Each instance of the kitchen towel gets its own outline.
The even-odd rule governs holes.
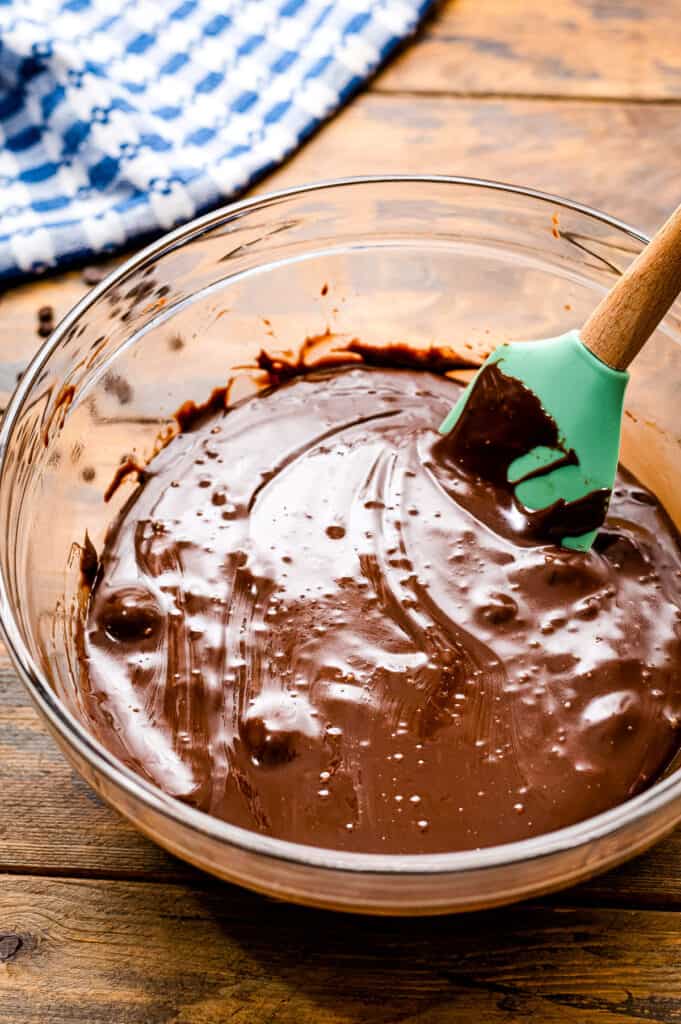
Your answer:
[[[323,120],[333,113],[416,27],[433,0],[114,0],[0,0],[0,281],[88,260],[168,229],[232,197],[289,155]]]

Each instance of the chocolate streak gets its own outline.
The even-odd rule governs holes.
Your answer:
[[[676,753],[681,706],[681,560],[677,536],[656,500],[625,472],[618,476],[606,525],[590,553],[516,542],[500,511],[495,531],[477,516],[502,490],[502,465],[517,453],[511,449],[489,469],[496,482],[476,491],[480,454],[470,453],[469,476],[452,467],[451,442],[434,431],[460,393],[458,384],[430,372],[361,366],[306,373],[227,411],[214,406],[187,419],[187,428],[159,452],[109,532],[92,590],[82,637],[82,691],[90,726],[116,756],[170,794],[234,824],[280,838],[337,849],[414,853],[467,849],[534,836],[610,808],[655,780]]]
[[[437,455],[446,468],[448,479],[443,483],[454,497],[477,517],[497,531],[522,543],[560,543],[564,537],[575,537],[599,528],[605,520],[610,498],[610,489],[597,489],[574,501],[559,500],[544,509],[530,510],[517,499],[515,489],[521,482],[550,473],[563,466],[580,464],[576,453],[563,445],[555,420],[544,410],[538,397],[518,379],[504,373],[497,362],[485,366],[478,375],[461,415],[452,431],[440,441]],[[544,447],[562,452],[554,461],[510,482],[508,478],[509,469],[515,460],[527,454],[536,447]]]

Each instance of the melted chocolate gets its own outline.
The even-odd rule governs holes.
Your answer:
[[[584,553],[518,540],[505,521],[508,503],[490,525],[489,506],[507,486],[501,468],[489,471],[495,483],[477,481],[481,455],[470,450],[469,474],[453,466],[451,442],[434,431],[461,392],[457,383],[431,372],[361,366],[307,373],[225,411],[216,404],[187,418],[186,429],[158,453],[110,531],[100,558],[81,639],[82,692],[92,729],[117,757],[167,792],[231,823],[281,838],[335,849],[411,853],[467,849],[520,839],[568,825],[623,801],[659,777],[677,749],[681,702],[681,559],[676,533],[654,497],[623,472],[618,476],[606,525],[592,551]],[[483,436],[490,420],[474,424]]]
[[[544,409],[538,397],[518,379],[503,372],[498,363],[490,363],[479,372],[459,419],[451,432],[443,437],[438,446],[438,460],[446,466],[445,487],[480,520],[489,523],[497,531],[522,543],[560,543],[564,537],[575,537],[599,528],[605,520],[610,499],[610,489],[597,489],[573,501],[559,500],[543,509],[530,510],[517,499],[515,489],[521,482],[550,473],[563,466],[580,464],[575,450],[565,448],[554,420]],[[562,453],[548,465],[540,467],[510,482],[508,476],[511,465],[536,447],[545,447]]]

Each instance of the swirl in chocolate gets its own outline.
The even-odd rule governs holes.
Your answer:
[[[492,528],[471,501],[459,502],[448,449],[435,430],[461,391],[455,381],[421,369],[357,365],[308,372],[225,411],[216,404],[186,420],[183,430],[156,457],[113,525],[99,559],[81,639],[82,693],[92,729],[117,757],[170,794],[239,826],[288,840],[331,848],[398,854],[461,850],[517,840],[565,826],[619,803],[656,779],[677,750],[681,695],[681,560],[676,533],[654,497],[623,471],[618,476],[606,524],[590,553],[570,551]]]

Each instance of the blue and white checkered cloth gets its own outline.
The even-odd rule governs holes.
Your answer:
[[[415,27],[431,0],[37,0],[0,0],[0,280],[80,262],[175,226],[245,189],[255,178],[281,161],[325,118],[341,105]]]

